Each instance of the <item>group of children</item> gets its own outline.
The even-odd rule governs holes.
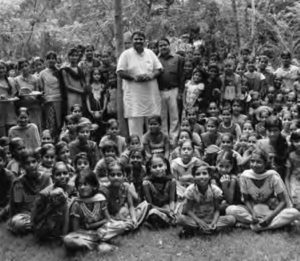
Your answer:
[[[30,122],[32,110],[19,105],[17,112],[17,124],[9,128],[7,136],[0,137],[0,220],[7,222],[8,229],[15,234],[33,233],[38,240],[43,241],[60,239],[67,249],[95,249],[106,251],[113,249],[113,238],[134,231],[144,226],[154,230],[176,226],[180,227],[179,237],[214,233],[235,227],[248,228],[256,232],[298,224],[300,217],[300,106],[298,101],[300,69],[291,64],[291,54],[282,53],[282,66],[274,72],[270,70],[267,58],[263,54],[254,62],[246,53],[238,63],[231,55],[222,64],[213,54],[208,65],[200,64],[186,57],[186,81],[179,133],[175,145],[161,129],[161,116],[155,115],[148,118],[147,130],[141,140],[137,134],[125,138],[120,135],[118,121],[106,113],[107,121],[103,122],[103,109],[95,110],[88,114],[80,103],[72,105],[60,131],[45,129],[41,132],[36,124]],[[106,106],[107,102],[102,89],[95,85],[86,104],[88,108],[95,99]],[[92,77],[99,78],[100,71],[94,68]],[[192,74],[187,66],[192,62]]]

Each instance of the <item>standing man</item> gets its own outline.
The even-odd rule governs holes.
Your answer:
[[[179,130],[179,117],[178,104],[178,99],[181,103],[182,95],[184,88],[184,75],[183,71],[184,65],[184,60],[181,56],[175,55],[170,52],[170,43],[168,39],[163,38],[158,41],[159,53],[159,59],[163,66],[163,73],[159,76],[158,80],[162,103],[162,131],[169,135],[170,141],[173,146]]]
[[[141,140],[143,133],[143,128],[146,118],[153,115],[161,115],[161,101],[158,87],[157,78],[160,74],[162,70],[162,66],[157,57],[151,50],[144,48],[145,40],[145,33],[138,31],[132,34],[132,47],[124,51],[120,56],[117,67],[117,73],[123,80],[124,117],[128,119],[129,135],[137,134]]]

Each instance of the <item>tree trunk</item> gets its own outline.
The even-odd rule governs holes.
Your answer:
[[[114,0],[114,30],[116,45],[116,55],[118,59],[123,50],[123,35],[122,14],[122,0]],[[121,135],[126,137],[128,134],[128,130],[127,123],[124,117],[123,106],[123,97],[122,84],[122,80],[119,76],[118,78],[117,85],[117,115],[119,124],[120,132]]]
[[[232,7],[233,11],[234,24],[236,33],[236,40],[238,49],[240,49],[240,38],[239,27],[238,18],[237,11],[236,0],[231,0]]]

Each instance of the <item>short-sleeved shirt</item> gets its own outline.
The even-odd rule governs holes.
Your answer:
[[[265,203],[272,197],[285,192],[285,189],[284,184],[277,172],[273,170],[268,170],[274,174],[269,176],[268,176],[261,187],[256,186],[251,178],[244,176],[249,172],[253,172],[253,170],[249,169],[250,170],[245,170],[242,174],[240,178],[240,183],[241,193],[244,194],[251,196],[252,200],[256,203]]]
[[[204,194],[201,193],[198,188],[196,184],[191,184],[186,190],[184,195],[186,200],[188,200],[192,203],[192,207],[191,211],[193,211],[197,217],[204,220],[208,222],[212,221],[213,217],[214,217],[215,207],[218,201],[219,202],[222,198],[222,191],[220,188],[213,184],[209,185],[208,188]]]
[[[169,139],[167,135],[161,132],[160,137],[161,135],[161,137],[160,141],[156,143],[151,139],[151,135],[150,132],[146,132],[148,133],[145,133],[142,139],[143,146],[144,145],[148,145],[151,153],[152,155],[157,154],[155,155],[160,155],[164,156],[166,144],[169,143]]]
[[[125,118],[132,117],[145,117],[153,115],[161,115],[161,100],[157,80],[153,78],[153,80],[145,82],[137,82],[125,80],[123,82],[123,89],[124,93],[123,97],[124,103],[124,114]],[[117,71],[125,71],[130,74],[134,76],[153,73],[153,71],[158,69],[162,69],[162,65],[157,57],[150,49],[144,48],[144,50],[141,54],[137,53],[134,48],[129,48],[122,53],[119,59],[117,67]]]

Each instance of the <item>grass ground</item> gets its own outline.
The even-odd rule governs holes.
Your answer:
[[[37,243],[31,235],[22,237],[14,237],[7,231],[3,223],[0,227],[0,261],[58,261],[62,260],[71,261],[79,261],[83,260],[92,261],[100,260],[123,261],[139,260],[148,261],[203,260],[228,260],[232,261],[249,260],[276,260],[300,260],[300,230],[295,228],[290,231],[266,232],[259,234],[249,231],[238,229],[228,234],[223,234],[187,239],[179,239],[177,235],[177,229],[171,229],[163,231],[151,231],[143,229],[133,234],[121,237],[118,244],[119,249],[110,254],[102,255],[96,252],[83,253],[79,253],[72,257],[67,256],[63,248],[55,245],[41,245]]]

